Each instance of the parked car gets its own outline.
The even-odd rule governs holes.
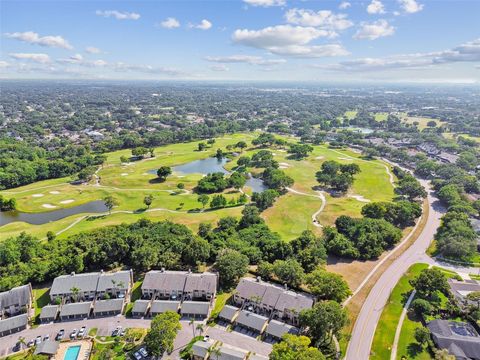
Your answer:
[[[122,326],[117,326],[115,330],[112,332],[112,336],[118,336],[122,330]]]
[[[41,336],[37,336],[35,340],[35,344],[37,347],[40,343],[41,345],[42,339],[42,337]]]
[[[119,336],[123,336],[121,337],[125,336],[126,332],[127,329],[121,329],[119,333]]]
[[[76,338],[77,334],[77,329],[73,329],[71,333],[70,334],[70,339],[73,340]]]
[[[141,356],[139,352],[135,352],[134,355],[134,356],[136,360],[141,360],[142,358],[142,354]]]
[[[139,349],[140,354],[144,357],[148,357],[148,353],[144,347],[143,347]]]
[[[59,341],[63,339],[65,332],[64,328],[63,330],[62,328],[57,334],[55,338],[56,341]]]
[[[29,347],[30,347],[34,346],[35,342],[35,340],[33,339],[31,340],[27,343],[28,348]]]
[[[86,334],[86,327],[84,326],[82,326],[77,335],[77,338],[83,338]]]
[[[21,350],[21,343],[20,341],[16,343],[12,349],[13,352],[17,352]]]
[[[43,341],[46,341],[50,339],[50,335],[48,334],[44,336]]]

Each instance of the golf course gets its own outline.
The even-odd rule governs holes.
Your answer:
[[[197,183],[204,175],[200,173],[187,173],[176,171],[174,167],[213,157],[219,148],[226,152],[226,147],[244,140],[248,145],[242,152],[234,153],[230,162],[225,164],[225,169],[230,170],[235,167],[238,156],[251,155],[260,150],[250,143],[259,133],[239,133],[218,138],[202,151],[198,151],[198,142],[181,143],[154,148],[154,157],[123,163],[119,160],[132,157],[130,149],[108,153],[106,162],[100,167],[90,182],[74,185],[71,178],[51,179],[0,192],[4,197],[16,199],[18,212],[32,214],[44,214],[78,207],[87,204],[95,205],[107,196],[113,196],[118,204],[109,212],[102,208],[94,212],[81,212],[41,224],[36,225],[22,221],[12,221],[0,227],[0,241],[25,231],[40,238],[45,238],[48,230],[61,237],[87,230],[122,223],[131,223],[143,218],[156,221],[167,220],[184,224],[196,231],[200,222],[214,223],[223,216],[239,216],[244,206],[239,205],[218,209],[203,209],[194,190]],[[394,178],[389,165],[379,160],[364,160],[359,153],[348,150],[331,149],[326,145],[315,145],[312,153],[302,160],[293,160],[284,147],[265,148],[272,152],[281,169],[295,181],[294,185],[269,208],[262,213],[267,225],[287,240],[294,238],[307,228],[321,235],[322,226],[331,225],[339,215],[360,216],[361,207],[370,201],[389,201],[394,197],[393,186]],[[347,194],[340,197],[333,197],[329,193],[318,190],[315,175],[325,160],[335,160],[341,163],[357,163],[362,171],[355,176],[355,182]],[[243,192],[251,196],[252,190],[247,184],[241,191],[226,189],[223,194],[228,200],[238,198]],[[155,170],[162,166],[172,167],[173,173],[163,182],[159,182]],[[151,204],[148,208],[142,200],[148,195],[154,196]],[[285,137],[288,142],[297,142],[295,138]]]

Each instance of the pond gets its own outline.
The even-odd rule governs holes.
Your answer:
[[[210,173],[220,172],[226,175],[231,173],[223,167],[230,160],[226,158],[218,159],[215,157],[211,157],[213,158],[208,158],[194,161],[184,164],[172,167],[172,171],[175,172],[186,175],[191,174],[199,174],[206,175]],[[250,174],[245,186],[249,187],[255,192],[262,192],[267,189],[262,180],[258,178],[254,178]],[[147,172],[156,175],[158,169],[153,169]]]
[[[56,221],[69,216],[84,213],[101,213],[109,211],[103,200],[98,200],[73,207],[38,213],[28,213],[16,211],[0,212],[0,226],[1,226],[18,221],[24,222],[35,225],[39,225],[54,221]]]

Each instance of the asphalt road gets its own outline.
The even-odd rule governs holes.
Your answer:
[[[378,321],[392,291],[395,286],[401,277],[408,269],[412,265],[418,262],[425,262],[425,252],[433,238],[436,231],[440,224],[440,219],[444,211],[439,201],[432,192],[429,185],[426,181],[421,181],[422,184],[428,191],[429,215],[425,226],[418,238],[410,247],[385,270],[369,293],[362,307],[355,323],[345,358],[347,360],[369,360],[371,347]]]

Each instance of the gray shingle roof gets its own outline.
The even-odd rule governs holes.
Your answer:
[[[192,346],[193,355],[203,358],[207,355],[208,351],[210,348],[214,343],[214,341],[210,340],[208,341],[200,340],[195,342]]]
[[[177,312],[179,307],[180,303],[179,301],[168,301],[156,300],[152,302],[152,303],[150,311],[152,313],[163,313],[167,311],[172,311]]]
[[[236,293],[243,298],[247,299],[251,299],[253,297],[257,297],[262,298],[266,290],[266,285],[262,282],[257,282],[254,280],[250,280],[246,278],[242,278],[239,283],[236,289]]]
[[[452,355],[474,359],[480,359],[480,337],[471,324],[442,320],[434,320],[429,322],[427,326],[430,330],[435,343],[439,348],[448,349],[455,352]]]
[[[268,357],[262,356],[263,355],[253,354],[255,355],[250,355],[249,360],[268,360]]]
[[[187,292],[191,292],[200,290],[212,293],[216,293],[217,285],[218,275],[211,273],[199,273],[201,274],[189,273],[186,279],[184,291]]]
[[[233,306],[227,305],[225,305],[219,314],[219,317],[223,319],[227,320],[231,322],[237,313],[239,309],[239,308]]]
[[[55,318],[58,312],[59,308],[59,306],[57,305],[47,305],[42,308],[40,315],[40,319],[46,319]]]
[[[178,290],[183,291],[187,275],[187,272],[171,271],[162,271],[152,270],[147,273],[143,282],[142,286],[142,290],[149,289],[170,291],[173,290]]]
[[[448,283],[452,292],[455,297],[459,299],[464,300],[467,295],[472,292],[480,291],[480,284],[478,281],[472,280],[459,281],[454,279],[448,279]]]
[[[182,303],[181,310],[181,314],[185,314],[202,315],[207,316],[209,312],[210,304],[209,302],[191,301],[185,301]]]
[[[294,309],[298,312],[302,311],[300,310],[311,308],[313,305],[313,300],[312,298],[302,294],[296,293],[292,291],[285,291],[281,293],[275,306],[275,309],[282,311],[286,309]]]
[[[245,310],[241,310],[236,320],[236,323],[243,326],[256,330],[260,333],[262,331],[268,319],[268,318]]]
[[[65,316],[84,315],[86,316],[89,315],[92,303],[93,302],[81,302],[77,303],[71,303],[63,305],[61,309],[60,314],[61,317]]]
[[[271,320],[268,325],[265,332],[270,335],[280,339],[285,334],[295,334],[299,333],[297,328],[279,321],[275,320]]]
[[[145,314],[148,308],[150,301],[151,300],[137,300],[136,302],[135,300],[132,310],[133,313],[141,313]]]
[[[11,306],[16,305],[25,306],[30,304],[31,298],[31,288],[30,284],[25,285],[13,288],[11,290],[0,293],[0,310],[4,310]]]
[[[110,299],[108,300],[99,300],[95,301],[94,308],[94,313],[98,313],[116,311],[120,311],[120,313],[123,309],[124,304],[124,300],[122,299]]]
[[[124,271],[120,271],[113,273],[102,273],[98,280],[98,284],[97,289],[98,292],[102,292],[106,291],[115,287],[118,290],[127,290],[131,279],[130,271],[126,270]],[[116,286],[114,286],[112,280],[116,282]],[[123,286],[120,286],[119,283],[123,283]]]
[[[22,315],[15,316],[2,320],[0,320],[0,333],[18,328],[24,326],[26,326],[28,322],[28,315],[26,314],[20,314]]]
[[[270,284],[266,286],[266,290],[262,299],[262,303],[266,305],[270,306],[273,308],[276,304],[281,294],[286,290],[284,289]]]
[[[220,354],[220,356],[218,356],[218,360],[241,360],[245,359],[245,358],[248,353],[248,351],[242,349],[230,347],[228,346],[223,345],[219,348]]]
[[[54,279],[50,292],[50,296],[54,297],[58,295],[71,293],[71,289],[75,287],[81,290],[79,292],[96,292],[98,280],[101,273],[95,272],[97,273],[74,274],[68,275],[63,275],[58,277]]]
[[[59,343],[55,341],[51,340],[46,340],[39,344],[36,348],[34,354],[37,355],[42,354],[47,355],[51,355],[51,356],[55,355],[58,349],[59,345]]]

